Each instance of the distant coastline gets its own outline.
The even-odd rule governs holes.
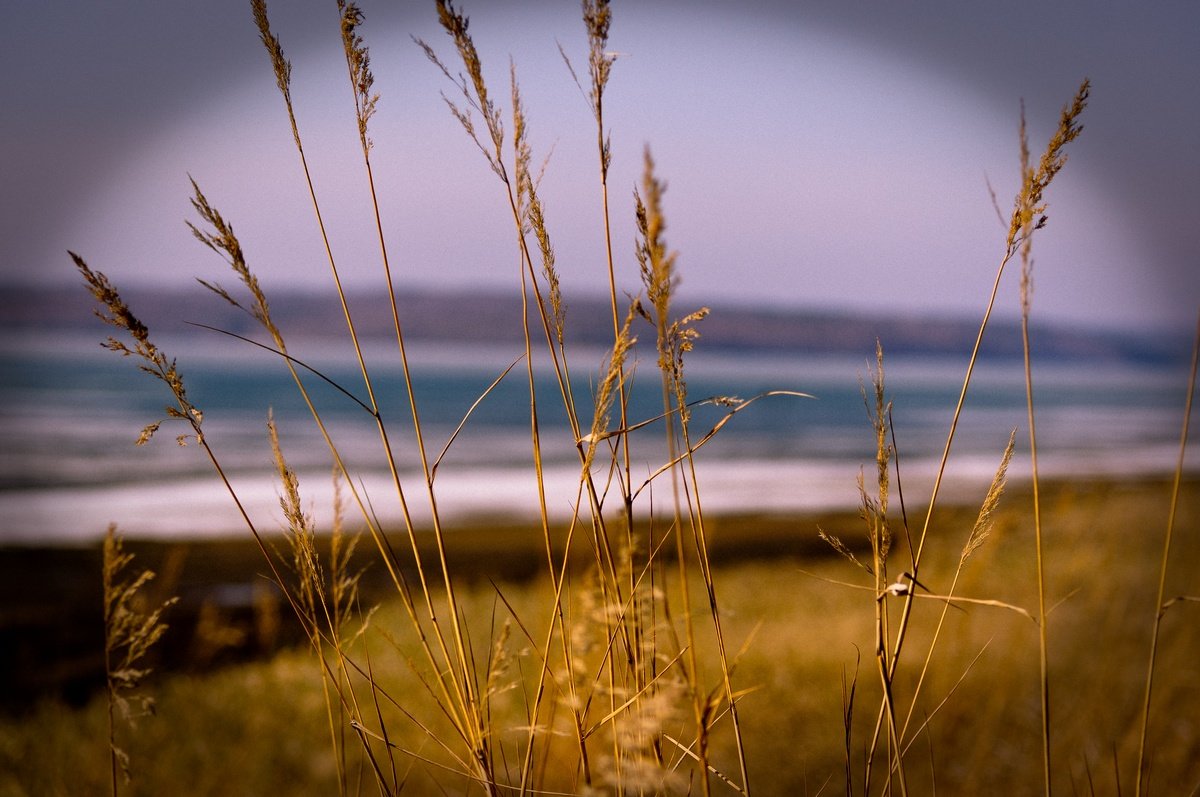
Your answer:
[[[892,354],[967,355],[978,331],[978,319],[902,313],[766,308],[717,301],[708,303],[713,311],[699,326],[706,350],[769,350],[825,354],[871,354],[877,337]],[[520,298],[507,293],[404,290],[398,294],[405,334],[410,340],[463,343],[520,340]],[[1036,354],[1042,358],[1134,362],[1150,364],[1182,361],[1187,355],[1188,341],[1151,333],[1034,324]],[[93,303],[82,286],[39,287],[0,284],[0,329],[20,334],[51,330],[104,332],[92,315]],[[204,323],[237,333],[254,334],[255,323],[247,316],[198,286],[183,291],[136,287],[124,291],[136,313],[157,332],[183,332],[185,320]],[[345,328],[337,295],[284,290],[270,293],[274,318],[288,336],[299,339]],[[567,298],[568,343],[610,345],[612,336],[611,313],[607,299],[589,296]],[[364,337],[385,339],[393,335],[389,304],[381,293],[358,290],[349,296],[357,328]],[[993,318],[982,348],[983,357],[1020,358],[1021,342],[1018,323],[1008,318]]]

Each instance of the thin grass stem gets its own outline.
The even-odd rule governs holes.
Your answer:
[[[1173,480],[1155,607],[1155,618],[1153,622],[1145,691],[1141,714],[1135,795],[1142,797],[1146,766],[1146,748],[1151,700],[1161,623],[1164,616],[1164,601],[1169,560],[1185,458],[1197,376],[1197,369],[1200,362],[1200,315],[1198,315],[1197,328],[1193,348],[1179,448]]]

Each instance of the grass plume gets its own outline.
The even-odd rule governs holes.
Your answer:
[[[156,575],[148,569],[131,578],[125,571],[135,557],[124,550],[123,542],[114,525],[109,525],[104,539],[102,569],[104,620],[104,657],[108,711],[108,735],[111,776],[111,793],[116,797],[119,787],[118,773],[123,774],[125,784],[131,780],[129,755],[117,744],[117,714],[131,724],[139,716],[154,713],[154,699],[148,696],[134,694],[151,671],[144,663],[148,653],[168,629],[162,615],[178,600],[172,597],[152,609],[146,609],[144,588]]]
[[[1071,103],[1063,108],[1058,126],[1036,168],[1030,161],[1023,107],[1021,113],[1020,136],[1020,157],[1022,186],[1016,198],[1008,235],[1008,246],[1019,248],[1021,263],[1020,297],[1022,346],[1026,389],[1033,491],[1037,578],[1039,587],[1039,647],[1041,674],[1043,754],[1046,797],[1052,792],[1052,770],[1050,700],[1047,615],[1045,589],[1045,566],[1036,423],[1033,388],[1031,346],[1029,326],[1032,298],[1032,245],[1034,232],[1043,228],[1048,220],[1044,192],[1066,161],[1066,145],[1077,138],[1083,129],[1078,120],[1086,106],[1090,92],[1090,83],[1085,79]]]

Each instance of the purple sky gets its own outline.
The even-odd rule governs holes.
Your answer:
[[[1067,167],[1050,191],[1050,223],[1036,243],[1034,314],[1046,321],[1190,330],[1200,298],[1200,6],[1190,3],[1007,2],[847,3],[821,0],[801,3],[616,2],[610,45],[620,56],[606,98],[615,151],[611,187],[621,288],[636,291],[631,194],[648,143],[665,180],[669,243],[679,252],[683,289],[695,301],[979,315],[1004,241],[984,180],[990,180],[1006,212],[1017,184],[1017,112],[1024,97],[1034,150],[1040,150],[1083,76],[1093,79],[1092,103]],[[267,289],[290,284],[327,288],[329,278],[282,107],[245,1],[177,3],[144,0],[106,4],[67,0],[38,7],[0,32],[1,157],[0,276],[22,282],[71,282],[68,247],[118,281],[187,286],[192,276],[229,281],[220,262],[187,234],[189,173],[234,225]],[[442,103],[438,92],[452,89],[409,38],[424,37],[448,60],[455,54],[436,25],[433,3],[364,3],[366,37],[382,99],[372,130],[386,231],[401,286],[513,288],[517,281],[516,250],[502,189]],[[495,94],[507,99],[508,57],[516,59],[537,159],[554,147],[543,190],[566,292],[598,292],[605,286],[592,118],[558,55],[558,42],[582,65],[586,43],[576,3],[463,2]],[[292,62],[299,119],[339,260],[352,284],[380,284],[333,1],[277,1],[270,6],[276,30]],[[1018,305],[1015,269],[1004,289],[1002,308],[1010,315]]]

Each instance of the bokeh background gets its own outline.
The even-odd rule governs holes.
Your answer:
[[[1051,191],[1050,225],[1037,243],[1035,312],[1043,319],[1080,325],[1162,329],[1187,337],[1199,295],[1195,264],[1200,245],[1200,105],[1197,101],[1199,8],[1193,3],[925,3],[758,2],[617,3],[610,43],[619,56],[606,99],[614,146],[612,187],[619,279],[636,288],[631,197],[648,144],[668,184],[669,241],[682,253],[683,291],[706,302],[977,315],[986,297],[1004,235],[989,196],[989,182],[1006,213],[1017,184],[1018,120],[1023,99],[1034,151],[1040,150],[1083,77],[1093,80],[1093,98],[1069,166]],[[236,226],[255,270],[272,285],[327,287],[328,277],[280,99],[246,3],[236,0],[189,4],[135,0],[105,5],[66,0],[11,14],[0,35],[0,160],[0,277],[22,285],[73,282],[68,247],[117,280],[180,286],[193,276],[221,276],[221,265],[187,234],[189,173]],[[430,3],[364,3],[364,34],[382,97],[372,131],[386,230],[401,287],[511,289],[517,277],[508,210],[485,165],[438,96],[454,90],[411,39],[424,38],[448,59],[454,54]],[[574,2],[464,3],[494,91],[503,92],[512,58],[525,95],[536,159],[552,155],[542,188],[567,290],[598,293],[604,288],[593,121],[559,54],[559,45],[583,69],[586,41]],[[334,1],[273,3],[272,22],[293,65],[297,112],[338,254],[352,286],[379,280]],[[1016,285],[1004,293],[1002,312],[1016,312]]]

